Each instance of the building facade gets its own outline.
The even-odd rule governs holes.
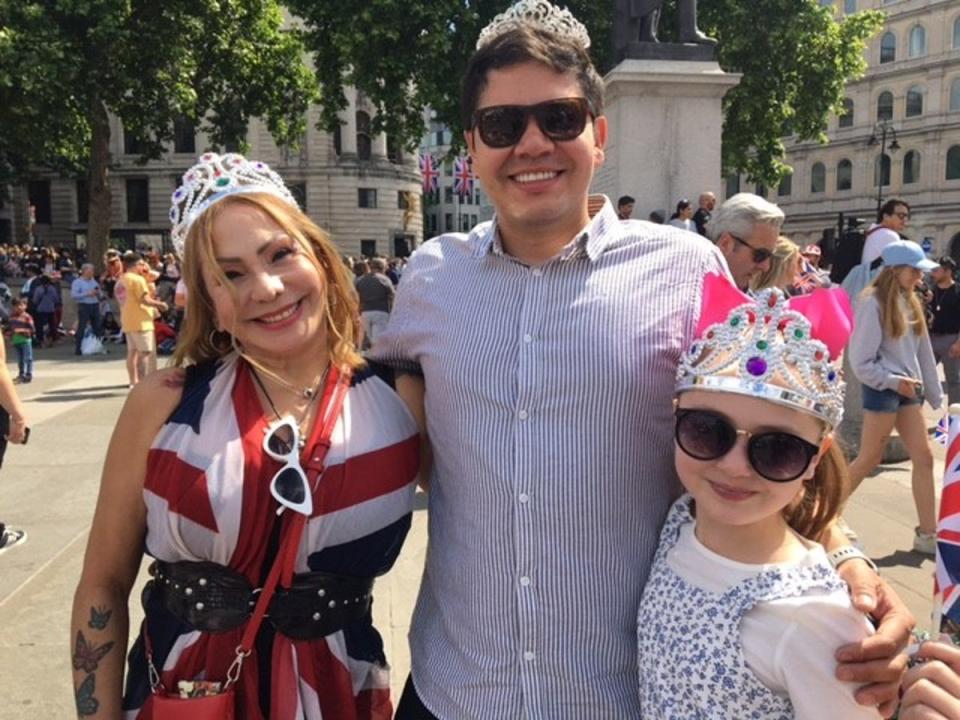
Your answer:
[[[297,149],[278,147],[262,121],[254,119],[247,130],[248,156],[266,162],[281,175],[308,215],[328,232],[345,256],[406,256],[422,241],[421,185],[416,155],[394,147],[384,135],[370,132],[374,109],[360,92],[347,87],[348,106],[340,113],[342,125],[335,134],[316,129],[320,109],[310,108],[305,136]],[[217,150],[186,121],[175,126],[175,141],[161,159],[140,164],[136,138],[126,135],[118,118],[111,118],[112,237],[115,247],[170,249],[168,213],[171,195],[184,172],[207,150]],[[86,237],[87,199],[85,182],[50,174],[38,176],[13,191],[4,241],[27,242],[31,208],[36,218],[34,236],[41,245],[84,247]]]
[[[437,190],[424,194],[424,235],[428,238],[447,232],[468,232],[478,223],[492,218],[493,209],[482,191],[479,182],[475,180],[472,193],[461,196],[455,190],[455,161],[451,151],[452,137],[451,130],[431,117],[432,113],[428,110],[424,115],[427,131],[421,143],[420,152],[431,154],[437,163],[438,177]],[[466,157],[466,151],[461,149],[460,154]]]
[[[931,255],[951,254],[960,259],[960,3],[955,0],[823,0],[841,15],[872,8],[887,12],[885,27],[871,40],[866,51],[869,68],[864,77],[847,84],[844,114],[830,119],[827,129],[829,144],[787,142],[787,162],[795,169],[792,175],[764,194],[783,208],[788,218],[783,231],[800,244],[821,240],[825,230],[837,228],[840,214],[869,223],[875,221],[878,202],[892,197],[903,198],[912,206],[912,217],[905,234],[915,241],[924,243]],[[738,178],[728,178],[727,194],[737,190],[740,184]]]

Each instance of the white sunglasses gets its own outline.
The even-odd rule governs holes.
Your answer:
[[[278,516],[286,508],[310,517],[313,510],[312,495],[307,477],[300,462],[300,434],[298,426],[292,417],[288,415],[273,422],[267,429],[263,444],[264,451],[274,459],[285,464],[275,475],[270,482],[270,492],[280,505],[277,511]]]

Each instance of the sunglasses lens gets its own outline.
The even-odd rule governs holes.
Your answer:
[[[682,411],[677,414],[675,437],[678,445],[685,453],[698,460],[712,460],[721,457],[731,449],[736,441],[736,430],[723,418],[707,411]]]
[[[294,435],[292,427],[287,424],[283,424],[274,429],[268,438],[267,445],[268,450],[275,455],[281,457],[286,457],[290,455],[294,447]]]
[[[303,503],[306,497],[306,489],[303,477],[294,467],[288,467],[278,473],[274,480],[274,486],[277,495],[294,505],[298,505]]]
[[[537,118],[540,128],[547,136],[556,141],[569,141],[579,136],[586,126],[587,110],[585,103],[577,100],[570,99],[550,102],[537,106]]]
[[[812,457],[811,445],[802,439],[789,433],[773,432],[752,437],[748,444],[748,452],[750,461],[757,473],[769,480],[776,482],[790,482],[804,473]]]
[[[494,107],[479,111],[477,127],[481,138],[486,145],[493,148],[502,148],[514,145],[520,140],[526,125],[526,108],[519,106]]]

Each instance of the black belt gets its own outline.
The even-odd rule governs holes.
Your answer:
[[[144,590],[144,606],[148,597],[156,596],[162,605],[177,618],[199,630],[213,633],[229,631],[245,624],[254,609],[260,588],[253,588],[244,576],[229,568],[213,562],[168,562],[155,561],[149,569],[154,578]],[[352,622],[368,619],[372,602],[373,579],[317,572],[294,575],[292,586],[288,588],[278,587],[265,615],[279,633],[298,640],[320,638],[335,632]]]

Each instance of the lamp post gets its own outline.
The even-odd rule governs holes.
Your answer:
[[[886,150],[894,152],[900,149],[895,129],[889,120],[880,120],[876,124],[867,143],[868,146],[880,145],[880,154],[877,160],[876,168],[878,189],[877,194],[877,217],[879,218],[880,211],[882,204],[882,197],[884,184],[883,161]],[[891,139],[889,145],[887,141],[888,134]]]

